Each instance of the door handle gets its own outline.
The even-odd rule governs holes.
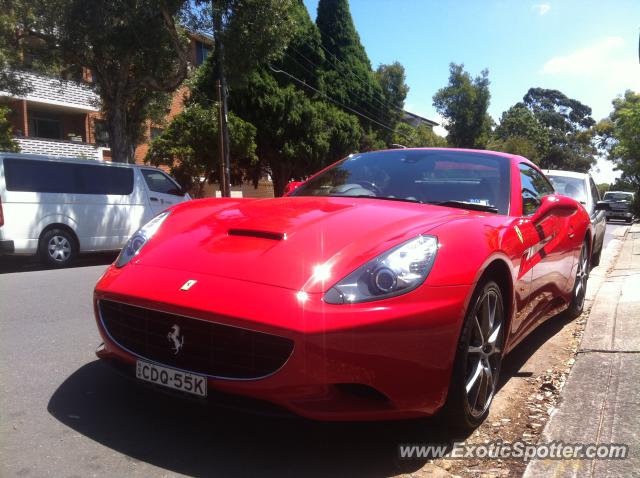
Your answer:
[[[156,203],[159,199],[156,197],[150,197],[150,201],[155,201]]]
[[[568,233],[568,237],[572,239],[575,235],[573,226],[569,226]]]

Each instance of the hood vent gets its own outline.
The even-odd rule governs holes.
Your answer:
[[[286,233],[275,232],[259,230],[245,229],[229,229],[227,233],[231,236],[237,236],[254,237],[259,238],[279,241],[286,240]]]

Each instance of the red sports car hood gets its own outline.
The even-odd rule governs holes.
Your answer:
[[[145,247],[134,263],[192,272],[203,273],[300,290],[304,286],[309,293],[325,290],[359,266],[387,249],[421,233],[426,233],[440,223],[469,215],[469,211],[457,210],[412,203],[359,198],[313,197],[288,197],[275,199],[254,200],[214,199],[187,202],[175,208],[154,237]],[[315,268],[324,264],[329,277],[321,282],[312,278]]]

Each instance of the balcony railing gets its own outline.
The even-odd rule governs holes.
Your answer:
[[[31,90],[28,94],[20,98],[36,102],[64,106],[79,109],[86,111],[97,111],[99,108],[99,97],[90,85],[25,71],[21,71],[16,73]],[[0,92],[0,95],[7,96],[12,96],[5,92]]]
[[[38,154],[54,156],[73,157],[78,157],[90,159],[103,159],[103,148],[92,144],[69,141],[40,138],[27,137],[29,138],[15,138],[19,144],[22,153]]]

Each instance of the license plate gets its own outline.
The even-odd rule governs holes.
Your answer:
[[[177,370],[138,360],[136,363],[136,377],[142,380],[167,387],[204,397],[207,395],[207,381],[206,377]]]

